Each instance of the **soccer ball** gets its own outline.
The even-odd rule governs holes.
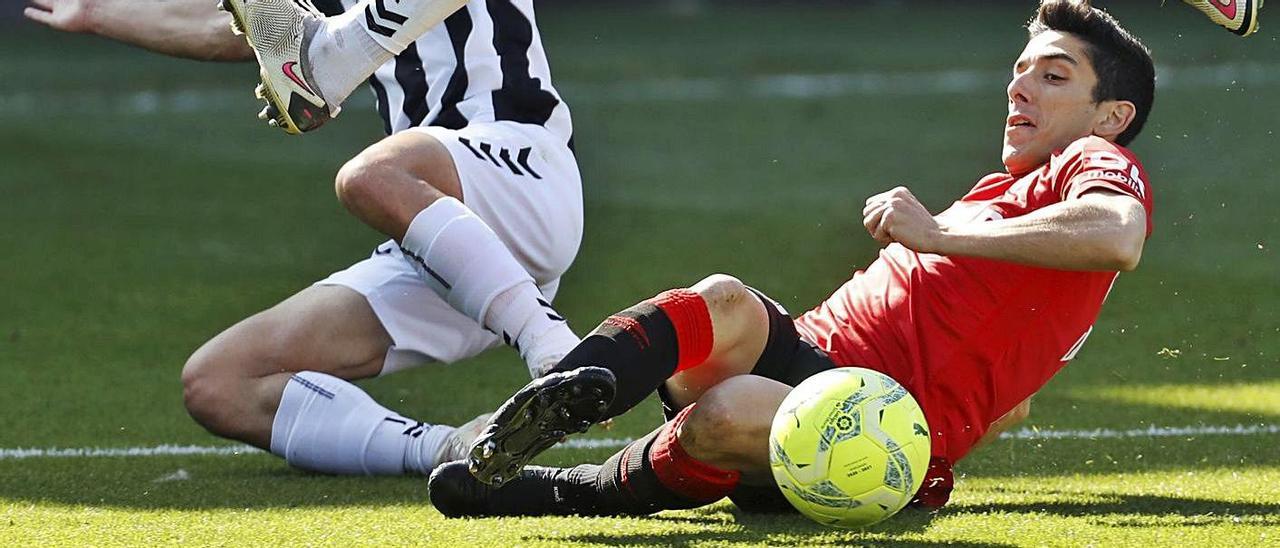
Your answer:
[[[888,518],[907,504],[922,484],[930,458],[929,428],[919,405],[903,386],[886,375],[865,368],[845,367],[826,371],[804,380],[784,400],[772,423],[770,435],[770,460],[773,477],[788,501],[803,514],[820,523],[842,527],[864,527]]]

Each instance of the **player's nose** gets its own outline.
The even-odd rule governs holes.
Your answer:
[[[1016,104],[1030,102],[1030,95],[1027,89],[1027,83],[1028,73],[1014,75],[1007,87],[1007,95],[1011,103]]]

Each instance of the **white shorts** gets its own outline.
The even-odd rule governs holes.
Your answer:
[[[575,157],[563,141],[539,126],[509,122],[477,123],[456,131],[437,127],[414,127],[399,134],[423,132],[444,144],[451,154],[460,179],[464,203],[492,228],[549,299],[554,299],[560,278],[575,258],[583,232],[581,180]],[[316,285],[342,285],[363,294],[393,341],[383,365],[382,375],[431,362],[450,363],[476,355],[500,342],[497,337],[470,318],[457,311],[427,286],[392,240],[378,246],[369,258],[319,281]]]

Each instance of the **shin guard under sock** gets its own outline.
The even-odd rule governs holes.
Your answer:
[[[617,393],[604,418],[617,416],[635,406],[677,372],[700,364],[706,360],[714,346],[713,327],[707,305],[701,296],[687,288],[668,291],[613,315],[606,319],[561,361],[553,371],[565,371],[587,366],[608,368],[617,378]]]

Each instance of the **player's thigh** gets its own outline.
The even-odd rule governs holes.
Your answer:
[[[340,201],[360,218],[390,218],[407,225],[422,208],[441,197],[452,196],[462,200],[462,187],[451,151],[437,138],[428,133],[411,131],[394,134],[370,145],[342,166],[334,183]]]
[[[457,174],[463,202],[492,228],[518,261],[540,286],[556,280],[567,270],[577,253],[583,233],[582,183],[573,151],[542,127],[511,122],[475,123],[457,130],[437,127],[414,128],[398,134],[427,136],[439,143],[447,150]]]
[[[347,379],[356,379],[374,376],[380,371],[383,358],[390,344],[390,338],[364,297],[349,288],[337,286],[311,286],[279,303],[236,324],[219,334],[199,348],[188,362],[183,376],[189,381],[205,378],[260,378],[284,372],[319,371]]]

